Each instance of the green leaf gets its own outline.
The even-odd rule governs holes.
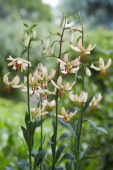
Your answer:
[[[55,169],[57,170],[63,170],[63,168],[59,168],[61,167],[57,168]]]
[[[28,145],[29,145],[29,141],[27,129],[25,127],[21,126],[21,130],[22,128],[24,138],[27,144]]]
[[[108,135],[108,134],[107,130],[101,127],[100,127],[95,128],[99,131],[104,133]]]
[[[41,126],[44,121],[44,119],[42,120],[35,120],[34,123],[34,127],[36,128]]]
[[[29,163],[24,160],[21,160],[16,163],[17,167],[23,169],[24,167],[28,167],[29,165]]]
[[[46,153],[46,150],[43,150],[39,152],[38,153],[35,158],[34,165],[34,169],[38,166],[39,166],[43,159]]]
[[[73,136],[69,133],[64,133],[59,137],[58,141],[62,141],[64,139],[68,137],[69,137]]]
[[[34,28],[38,25],[36,24],[34,24],[30,27],[33,28]]]
[[[52,54],[53,57],[57,58],[59,57],[54,54]]]
[[[87,120],[93,127],[96,132],[96,129],[97,127],[95,122],[91,120]]]
[[[72,132],[73,136],[76,136],[75,132],[71,125],[63,120],[59,118],[58,119],[62,126],[64,126],[66,128],[71,132]]]
[[[61,35],[58,31],[57,34],[58,36],[62,36]]]
[[[74,158],[72,154],[68,153],[67,153],[63,155],[61,159],[58,163],[57,165],[58,165],[65,160],[69,159],[70,161],[70,159],[73,160],[74,160]]]
[[[28,26],[25,22],[24,25],[24,26],[28,28],[29,28],[29,24]]]
[[[78,111],[79,109],[79,107],[74,107],[70,109],[67,113],[68,114],[72,112]]]
[[[55,123],[54,119],[52,119],[52,123],[54,132],[55,135],[56,132],[56,121]]]
[[[66,146],[64,143],[63,145],[62,145],[57,149],[56,154],[56,162],[57,162],[64,149]]]

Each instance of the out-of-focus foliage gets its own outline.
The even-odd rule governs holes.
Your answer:
[[[13,0],[8,1],[10,0],[1,0],[0,5],[1,10],[0,15],[1,18],[5,18],[8,17],[13,14],[13,15],[17,15],[21,18],[25,18],[29,20],[29,19],[32,20],[46,20],[50,21],[52,18],[51,9],[49,5],[46,5],[42,3],[42,0],[29,0],[31,1],[25,0],[24,1],[22,0],[17,1]]]
[[[24,28],[24,23],[33,24],[37,24],[37,34],[38,38],[44,39],[48,36],[48,32],[52,29],[54,29],[54,25],[50,22],[52,19],[52,15],[50,6],[48,5],[43,4],[41,0],[37,0],[27,1],[29,0],[22,1],[24,0],[16,1],[15,0],[7,1],[1,0],[0,3],[0,51],[0,83],[0,92],[1,90],[2,82],[3,74],[4,74],[10,70],[7,66],[7,60],[6,60],[9,54],[13,56],[14,57],[18,57],[24,48],[23,38]],[[31,58],[34,63],[37,63],[39,54],[40,54],[41,48],[41,43],[39,43],[37,47],[33,45],[32,55]]]
[[[81,1],[75,0],[63,0],[61,5],[64,10],[68,11],[73,14],[74,13],[77,11],[80,11],[81,15],[85,22],[86,21],[87,23],[87,20],[89,25],[89,20],[92,27],[96,25],[102,25],[107,28],[111,28],[112,30],[113,26],[113,21],[112,23],[113,17],[113,1],[111,0],[100,0],[102,1],[96,0],[79,0]]]

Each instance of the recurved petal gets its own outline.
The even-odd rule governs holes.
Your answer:
[[[102,96],[100,92],[97,99],[97,103],[98,103],[102,100]]]
[[[91,52],[89,51],[91,51],[95,48],[96,44],[93,46],[91,45],[93,44],[89,44],[87,48],[86,47],[85,52],[87,54]]]
[[[79,67],[78,67],[71,69],[70,73],[76,73],[79,69]]]
[[[81,50],[83,50],[82,39],[83,38],[80,38],[77,43],[77,47]]]
[[[80,58],[77,58],[71,62],[72,67],[73,66],[76,66],[80,64]]]
[[[54,77],[56,73],[56,70],[54,69],[52,69],[51,73],[48,77],[47,79],[50,80],[52,80]]]
[[[73,47],[75,46],[71,45],[70,46],[73,50],[77,52],[82,52],[80,51],[82,50],[77,47]]]
[[[21,77],[17,76],[12,80],[11,85],[11,86],[15,86],[19,84],[20,80],[20,78]]]
[[[68,63],[68,54],[65,54],[64,57],[64,62],[67,63]]]
[[[59,88],[58,84],[57,86],[56,84],[52,79],[51,82],[58,90]]]
[[[112,61],[110,57],[108,61],[108,62],[104,68],[105,70],[109,68],[111,64]]]
[[[93,64],[89,67],[97,71],[98,71],[102,70],[100,68],[95,66]]]
[[[11,73],[9,72],[3,76],[3,81],[6,85],[10,85],[10,82],[8,80],[8,75]]]
[[[67,114],[65,108],[63,107],[62,106],[61,113],[63,116],[67,116],[65,115]]]
[[[62,86],[62,76],[59,76],[58,81],[57,79],[57,84],[59,87]]]
[[[104,67],[104,62],[101,56],[99,60],[100,67]]]

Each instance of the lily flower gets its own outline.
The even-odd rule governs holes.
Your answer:
[[[19,85],[18,85],[20,81],[20,77],[18,76],[17,76],[11,81],[8,80],[8,76],[10,73],[9,71],[8,73],[4,75],[3,80],[5,84],[14,88],[19,88],[23,86],[23,84]]]
[[[76,45],[76,46],[71,45],[71,48],[75,51],[81,53],[81,54],[80,58],[85,60],[86,58],[87,60],[87,54],[91,54],[89,53],[95,48],[96,44],[93,46],[91,45],[93,44],[89,44],[87,48],[84,48],[82,44],[82,39],[80,38]],[[83,57],[84,57],[84,58],[83,59]]]
[[[52,80],[54,78],[56,71],[57,70],[53,69],[52,70],[49,76],[48,77],[48,73],[47,68],[42,65],[39,65],[39,66],[36,71],[37,72],[37,76],[39,80],[46,81]],[[39,68],[40,68],[40,69],[39,70]],[[36,73],[35,72],[35,74],[36,74]]]
[[[48,114],[50,112],[46,111],[44,113],[44,106],[41,110],[41,108],[32,108],[31,111],[32,112],[34,113],[34,119],[36,119],[40,116],[42,116]]]
[[[57,81],[57,85],[52,79],[51,81],[52,83],[57,89],[62,90],[71,90],[73,86],[76,82],[75,80],[72,84],[71,86],[70,83],[65,83],[67,84],[63,85],[62,80],[62,76],[59,76],[58,80]]]
[[[61,111],[61,115],[58,115],[58,117],[63,119],[67,122],[70,122],[70,120],[77,112],[78,111],[72,112],[68,114],[67,113],[64,107],[62,107]],[[55,115],[56,117],[56,114]]]
[[[80,102],[85,103],[87,101],[88,93],[84,91],[83,90],[80,94],[80,96],[76,95],[75,96],[72,92],[72,90],[69,94],[70,99],[74,102]]]
[[[79,62],[80,58],[76,58],[76,59],[70,62],[69,63],[68,56],[66,53],[64,56],[64,61],[60,60],[62,59],[57,59],[57,60],[60,64],[60,68],[62,73],[65,74],[72,73],[76,73],[79,69],[80,60]],[[74,67],[76,68],[73,68]]]
[[[95,70],[97,71],[104,72],[110,67],[112,61],[111,58],[109,58],[107,63],[106,66],[101,56],[99,59],[99,67],[97,67],[92,64],[90,67]]]
[[[13,66],[13,70],[19,71],[18,70],[21,72],[26,69],[27,66],[28,68],[28,63],[31,68],[31,62],[30,62],[19,57],[15,58],[11,57],[13,56],[8,56],[10,57],[6,59],[10,61],[12,61],[7,65],[9,66]]]
[[[97,106],[97,104],[102,100],[102,96],[99,92],[99,96],[98,94],[97,100],[95,97],[96,96],[94,96],[89,104],[89,105],[91,108]]]
[[[79,41],[78,41],[76,46],[74,47],[72,44],[71,47],[74,51],[82,53],[80,52],[83,52],[85,54],[90,54],[90,50],[91,51],[95,48],[96,44],[93,46],[91,45],[93,44],[89,44],[87,48],[85,49],[82,44],[82,39],[80,37]]]
[[[43,107],[44,105],[47,109],[45,110],[50,111],[56,106],[56,102],[57,101],[53,100],[50,102],[49,103],[46,99],[43,103]]]

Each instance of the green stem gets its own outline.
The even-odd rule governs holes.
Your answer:
[[[41,124],[41,149],[42,151],[43,139],[43,127],[42,123]],[[41,110],[42,108],[42,95],[41,97]],[[40,170],[42,169],[42,165],[41,167],[42,163],[41,161]],[[42,115],[41,117],[41,122],[42,122]]]
[[[56,131],[54,135],[54,147],[53,151],[54,149],[53,154],[53,161],[52,170],[55,170],[56,156],[56,146],[57,136],[58,122],[58,94],[59,90],[57,88],[56,95],[56,121],[55,119],[56,123]],[[63,28],[60,40],[60,45],[59,54],[59,58],[58,56],[59,60],[61,57],[62,49],[62,45],[63,41],[62,41],[64,33],[65,27],[65,26],[64,24],[64,28]],[[57,80],[60,74],[60,63],[58,63],[58,69]]]
[[[28,110],[29,120],[31,120],[30,109],[30,100],[29,87],[29,70],[30,68],[28,63],[27,77],[27,98]],[[32,166],[31,153],[31,148],[32,147],[28,146],[29,154],[29,170],[32,170]],[[31,40],[30,40],[28,45],[27,54],[28,60],[29,62],[30,48]]]
[[[81,126],[77,127],[77,151],[79,154],[80,146],[80,142],[82,129],[82,125],[83,115],[83,111],[81,111],[80,119],[78,120],[78,124]],[[82,60],[82,90],[84,90],[84,60]],[[80,20],[82,27],[82,46],[84,46],[84,30],[81,16],[80,18]],[[79,166],[78,159],[77,162],[75,164],[75,169],[78,170]],[[79,133],[78,131],[79,128]]]

